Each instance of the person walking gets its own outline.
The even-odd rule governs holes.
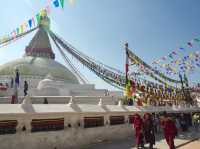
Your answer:
[[[143,136],[143,121],[139,114],[135,114],[134,117],[133,124],[133,128],[134,126],[135,132],[136,144],[138,149],[141,147],[143,148],[144,147]]]
[[[174,141],[175,137],[177,134],[177,129],[174,121],[168,116],[166,112],[163,113],[162,125],[164,133],[164,136],[169,147],[169,149],[175,149]]]
[[[143,130],[146,143],[149,143],[149,149],[153,149],[153,145],[155,145],[155,138],[154,127],[154,123],[152,117],[153,116],[149,113],[145,113],[144,116],[144,123],[143,127],[144,126]]]
[[[199,130],[199,124],[200,118],[199,114],[195,113],[192,118],[193,118],[193,124],[196,132],[197,131]]]
[[[27,94],[28,89],[28,85],[27,81],[24,81],[24,96],[28,95]]]
[[[183,132],[187,131],[188,127],[187,129],[187,124],[185,115],[182,113],[180,116],[179,120],[181,128]]]

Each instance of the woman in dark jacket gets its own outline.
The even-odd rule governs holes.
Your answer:
[[[144,116],[144,121],[143,128],[144,126],[143,130],[146,143],[149,143],[149,149],[153,149],[153,145],[155,144],[155,136],[154,129],[155,131],[154,127],[152,117],[150,113],[145,113]]]

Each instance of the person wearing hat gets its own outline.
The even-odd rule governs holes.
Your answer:
[[[143,136],[143,121],[139,114],[135,113],[137,114],[134,115],[133,126],[135,130],[135,135],[137,148],[139,149],[139,147],[144,147]]]
[[[149,113],[145,113],[143,118],[144,120],[144,128],[143,130],[146,143],[149,143],[149,149],[153,149],[153,145],[155,144],[155,138],[154,127],[153,123],[154,124],[152,119],[152,115]]]
[[[174,121],[170,118],[166,112],[164,112],[163,115],[162,124],[164,135],[164,136],[169,147],[169,149],[175,149],[174,141],[175,137],[176,135],[177,137],[177,129]]]

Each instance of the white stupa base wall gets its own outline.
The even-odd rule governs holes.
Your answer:
[[[33,133],[21,132],[16,134],[8,135],[4,135],[0,136],[0,139],[1,149],[74,149],[79,149],[85,145],[87,145],[93,143],[98,142],[101,140],[107,140],[122,139],[134,134],[131,125],[120,125],[116,126],[98,127],[93,128],[89,128],[85,129],[81,128],[70,128],[60,131],[39,132]]]

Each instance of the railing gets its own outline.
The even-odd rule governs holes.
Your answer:
[[[81,104],[98,104],[100,98],[101,99],[102,99],[104,104],[111,104],[113,105],[117,103],[120,97],[108,96],[30,96],[31,102],[34,104],[43,104],[45,100],[50,104],[65,104],[69,102],[72,97],[76,103]],[[9,97],[0,97],[0,104],[7,104],[11,103],[11,96]],[[18,103],[22,103],[24,96],[19,96],[18,99]]]

